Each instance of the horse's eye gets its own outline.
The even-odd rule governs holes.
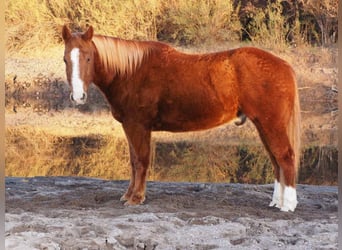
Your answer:
[[[90,58],[87,58],[87,62],[89,63],[90,62]]]

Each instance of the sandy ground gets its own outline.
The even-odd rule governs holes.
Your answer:
[[[118,200],[128,185],[128,181],[108,181],[96,179],[64,177],[38,177],[34,178],[6,178],[6,249],[337,249],[338,227],[337,212],[338,208],[337,187],[298,185],[299,205],[294,213],[284,213],[275,208],[268,207],[273,191],[273,185],[216,184],[200,183],[171,183],[149,182],[147,188],[147,198],[144,205],[133,207],[126,207]]]

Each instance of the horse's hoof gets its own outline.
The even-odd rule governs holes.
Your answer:
[[[128,201],[129,200],[129,196],[128,198],[126,194],[124,194],[120,199],[120,201],[124,202],[122,201]]]
[[[129,200],[125,202],[124,205],[125,206],[137,206],[143,204],[143,202],[133,202]]]
[[[281,208],[280,202],[276,201],[273,201],[273,199],[269,205],[269,207],[272,207]]]
[[[144,204],[142,203],[145,201],[145,197],[139,196],[132,196],[131,198],[127,200],[124,204],[126,206],[132,206]]]

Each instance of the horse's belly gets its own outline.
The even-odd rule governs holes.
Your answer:
[[[201,130],[208,129],[215,127],[228,122],[235,118],[237,113],[237,107],[232,106],[229,108],[224,107],[221,105],[197,105],[199,106],[186,107],[186,106],[174,108],[170,107],[162,111],[159,115],[153,127],[154,130],[159,130],[176,132],[191,131]]]
[[[177,131],[188,131],[208,129],[222,124],[236,118],[238,107],[238,97],[234,88],[235,85],[229,82],[223,83],[221,78],[215,77],[208,73],[204,73],[197,76],[189,75],[191,76],[184,75],[181,82],[173,79],[169,79],[167,88],[159,98],[158,107],[158,114],[154,128],[160,130]]]

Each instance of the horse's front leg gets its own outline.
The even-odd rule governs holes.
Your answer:
[[[135,205],[143,203],[145,199],[146,181],[147,170],[150,162],[150,151],[151,131],[147,129],[143,126],[139,124],[131,123],[124,124],[123,123],[123,127],[129,144],[130,152],[130,157],[132,169],[130,184],[127,191],[121,199],[122,200],[127,200],[125,205]]]
[[[129,142],[130,163],[131,165],[131,174],[129,186],[127,190],[124,195],[120,198],[120,201],[128,201],[131,196],[132,195],[135,184],[135,178],[136,170],[135,172],[136,159],[134,151],[132,147]]]

